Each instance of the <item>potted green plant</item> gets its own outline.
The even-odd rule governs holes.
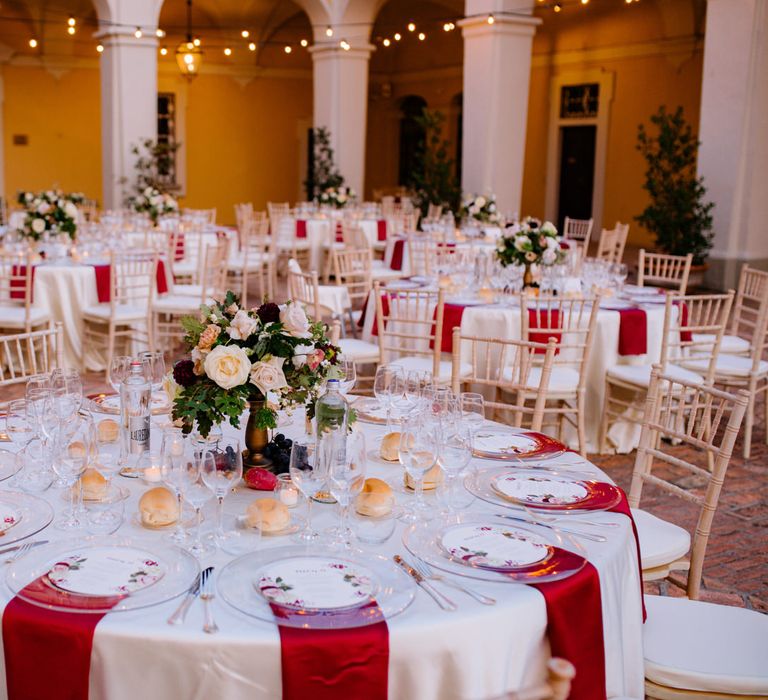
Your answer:
[[[694,254],[691,280],[695,285],[697,277],[703,279],[707,255],[712,245],[712,210],[715,203],[705,201],[706,189],[701,178],[696,175],[696,161],[699,142],[683,115],[682,106],[671,113],[662,105],[650,119],[654,134],[641,124],[638,128],[638,149],[646,160],[645,182],[643,186],[650,196],[650,204],[634,219],[655,235],[657,247],[669,254],[680,255]]]

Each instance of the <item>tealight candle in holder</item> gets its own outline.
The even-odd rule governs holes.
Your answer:
[[[159,453],[147,452],[142,457],[138,465],[139,474],[142,480],[146,483],[155,485],[160,483],[163,480],[161,466],[161,457]]]
[[[297,488],[293,483],[289,474],[279,474],[277,477],[277,484],[276,489],[278,498],[283,504],[289,508],[293,508],[297,506],[299,501],[299,492]]]

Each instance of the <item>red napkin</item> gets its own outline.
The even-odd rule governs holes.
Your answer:
[[[47,609],[14,597],[5,608],[2,618],[2,629],[8,700],[29,700],[48,697],[72,700],[88,700],[89,677],[93,635],[98,623],[105,613],[60,612]],[[40,577],[24,589],[27,594],[42,603],[74,605],[73,597],[65,592],[54,589]],[[81,609],[112,607],[121,600],[123,596],[77,598],[77,607]],[[45,670],[41,673],[41,663]]]
[[[541,592],[545,599],[547,615],[547,631],[552,655],[567,659],[576,667],[576,674],[571,687],[570,700],[606,700],[605,677],[605,661],[600,584],[598,572],[591,563],[587,562],[578,573],[558,581],[530,584]],[[574,563],[582,559],[579,555],[558,549],[558,560],[563,563]]]
[[[394,243],[392,255],[390,262],[390,269],[395,270],[402,270],[404,253],[405,241],[404,239],[399,239]]]
[[[528,308],[529,326],[528,340],[532,342],[542,343],[546,344],[550,337],[554,337],[559,345],[561,341],[559,309],[544,309],[544,310]],[[551,328],[558,329],[558,332],[548,332],[545,330]],[[535,352],[543,354],[546,351],[542,349]],[[559,354],[559,347],[554,351]],[[537,330],[546,332],[533,332]]]
[[[689,330],[685,330],[689,325],[688,316],[689,314],[687,304],[679,301],[672,302],[679,307],[680,317],[680,322],[679,324],[681,329],[680,334],[680,338],[681,342],[688,343],[692,342],[693,338],[693,333]]]
[[[441,344],[441,352],[452,352],[453,330],[454,327],[460,327],[463,314],[466,307],[458,304],[444,303],[444,310]],[[434,312],[433,318],[436,322],[437,316],[437,306]],[[430,340],[430,349],[434,349],[434,340]]]
[[[296,219],[296,226],[295,235],[297,239],[307,239],[307,224],[306,220]]]
[[[377,241],[385,241],[387,237],[387,222],[385,219],[377,220]]]
[[[358,327],[363,328],[365,323],[366,315],[369,304],[375,304],[374,300],[370,298],[370,292],[363,306],[361,315],[358,321]],[[371,333],[374,337],[378,335],[378,331],[375,305],[372,309],[372,313],[374,313],[373,325],[372,326]],[[382,294],[382,302],[383,312],[385,316],[389,314],[389,307],[387,295]]]
[[[185,247],[185,241],[183,233],[178,233],[176,240],[176,245],[174,253],[174,261],[178,261],[184,259]]]
[[[103,265],[94,265],[97,289],[97,295],[99,303],[107,303],[111,300],[110,279],[110,264]],[[158,293],[162,294],[168,291],[164,262],[159,259],[156,274],[156,288]]]
[[[23,300],[25,297],[25,281],[22,279],[15,279],[11,281],[10,292],[10,298]],[[26,274],[26,265],[13,265],[11,273],[12,277],[21,276]],[[32,292],[34,288],[35,265],[32,266],[31,278]]]
[[[620,318],[618,348],[618,353],[623,356],[632,355],[642,355],[647,353],[647,316],[645,311],[641,309],[630,308],[630,309],[619,309]]]
[[[560,249],[565,250],[571,249],[570,248],[570,246],[568,242],[564,240],[560,240],[562,241],[559,241],[559,245]]]
[[[335,227],[335,241],[338,243],[344,243],[343,229],[341,221],[337,221]]]
[[[372,602],[366,606],[341,614],[352,617],[364,615],[380,618],[379,622],[359,627],[315,630],[281,625],[279,620],[297,616],[305,623],[308,617],[275,605],[271,606],[277,620],[281,641],[281,648],[283,700],[337,700],[341,698],[365,698],[369,700],[387,700],[389,657],[388,627],[376,603]]]

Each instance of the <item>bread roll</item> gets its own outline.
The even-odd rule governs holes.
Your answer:
[[[86,448],[85,444],[81,441],[74,441],[69,444],[67,449],[68,457],[74,459],[80,458],[86,456]]]
[[[145,492],[140,499],[139,506],[141,521],[143,525],[154,528],[167,526],[176,522],[178,518],[178,502],[175,496],[165,487],[155,487]]]
[[[95,468],[88,468],[83,473],[80,480],[83,500],[88,501],[99,501],[103,499],[106,494],[107,486],[107,481]]]
[[[365,516],[376,517],[380,517],[386,515],[391,512],[394,502],[394,500],[391,487],[387,483],[380,479],[374,478],[369,478],[365,480],[362,492],[356,497],[355,506],[357,513]]]
[[[99,422],[97,428],[98,440],[102,443],[113,443],[117,441],[119,436],[119,427],[117,422],[109,418]]]
[[[401,433],[397,431],[386,434],[381,442],[380,451],[381,458],[386,461],[395,462],[399,462],[399,447],[401,439]]]
[[[423,482],[424,486],[424,490],[432,490],[436,489],[438,485],[442,483],[444,479],[443,473],[438,464],[436,464],[425,474]],[[415,483],[409,475],[405,472],[405,486],[411,490],[415,490]]]
[[[286,505],[272,498],[261,498],[254,501],[249,505],[246,511],[246,520],[249,526],[258,528],[263,532],[268,533],[281,531],[287,528],[290,523],[290,513]]]

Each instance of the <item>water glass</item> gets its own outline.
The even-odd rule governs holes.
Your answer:
[[[178,544],[185,544],[189,536],[182,525],[184,473],[188,459],[193,458],[193,449],[191,444],[180,429],[168,428],[162,432],[160,460],[160,469],[162,481],[174,492],[177,498],[179,516],[176,527],[169,537],[172,542]]]
[[[438,425],[429,420],[415,420],[402,428],[399,449],[399,459],[407,474],[415,484],[415,502],[412,507],[406,510],[401,517],[405,522],[415,523],[429,518],[429,508],[423,498],[424,488],[424,478],[427,472],[437,464],[440,430]]]
[[[384,505],[389,507],[388,512],[379,516],[371,516],[363,515],[355,511],[352,515],[351,522],[354,535],[357,540],[363,544],[370,545],[379,545],[384,543],[390,539],[394,532],[397,518],[397,512],[395,508],[395,500],[393,496],[389,496],[389,502]]]
[[[339,505],[339,522],[337,527],[332,530],[333,539],[331,544],[347,548],[351,546],[351,539],[353,534],[348,525],[348,515],[350,507],[354,499],[362,490],[365,481],[366,463],[366,452],[364,435],[360,432],[354,432],[348,435],[340,433],[335,436],[337,444],[331,452],[331,458],[328,467],[328,480],[330,493],[335,498]]]
[[[164,352],[160,351],[146,351],[140,353],[138,357],[142,364],[145,379],[151,383],[151,388],[153,392],[159,391],[162,387],[166,372],[165,369]]]
[[[470,425],[457,423],[444,429],[441,436],[438,460],[439,465],[444,474],[445,480],[443,488],[445,500],[450,513],[455,512],[456,506],[454,495],[457,479],[470,463],[472,458],[472,429]]]
[[[69,530],[80,528],[82,524],[77,516],[80,503],[81,488],[74,488],[86,468],[93,444],[93,424],[90,417],[78,415],[62,426],[55,440],[55,447],[52,462],[53,470],[70,490],[70,507],[61,517],[57,524],[60,529]]]
[[[51,373],[50,382],[56,412],[60,420],[64,421],[68,420],[80,410],[83,398],[83,388],[81,378],[77,370],[69,369],[56,369]]]
[[[125,502],[126,492],[115,486],[109,486],[103,497],[96,500],[86,502],[85,509],[86,528],[91,535],[107,535],[112,534],[118,530],[124,521]]]
[[[356,367],[354,361],[344,356],[339,356],[336,368],[340,372],[339,383],[339,390],[341,394],[346,396],[354,387],[357,378],[356,371]]]
[[[130,371],[130,366],[132,359],[130,356],[115,356],[110,363],[107,374],[107,378],[114,391],[119,393],[121,384],[126,378]]]
[[[315,437],[304,436],[293,440],[289,464],[289,472],[291,480],[307,499],[307,518],[306,527],[304,531],[294,536],[294,540],[304,543],[313,542],[319,538],[319,534],[312,529],[312,510],[315,495],[326,486],[327,478],[327,465],[319,457],[320,453]]]
[[[5,424],[4,431],[11,441],[15,444],[23,446],[27,444],[34,435],[33,427],[27,414],[26,399],[17,399],[9,402],[5,416]]]
[[[186,501],[195,510],[196,524],[194,542],[187,547],[188,551],[199,559],[211,553],[213,549],[209,542],[205,541],[202,536],[202,508],[212,497],[213,493],[200,477],[204,470],[215,469],[215,456],[210,452],[206,451],[201,454],[196,454],[190,449],[185,451],[185,457],[182,461],[181,472],[181,490]]]
[[[200,470],[202,481],[211,491],[217,500],[217,518],[215,534],[215,541],[222,550],[227,551],[228,543],[238,538],[236,531],[225,531],[223,524],[223,504],[225,499],[242,477],[243,470],[241,445],[237,439],[223,438],[211,449],[207,450],[202,454]]]
[[[374,394],[378,401],[385,406],[387,413],[387,432],[391,432],[392,429],[391,416],[393,404],[398,398],[402,397],[405,391],[405,378],[401,368],[394,365],[380,365],[377,369],[374,381]]]
[[[473,392],[462,392],[459,398],[462,422],[468,424],[473,432],[480,428],[483,424],[485,420],[485,409],[484,398],[482,394]]]

